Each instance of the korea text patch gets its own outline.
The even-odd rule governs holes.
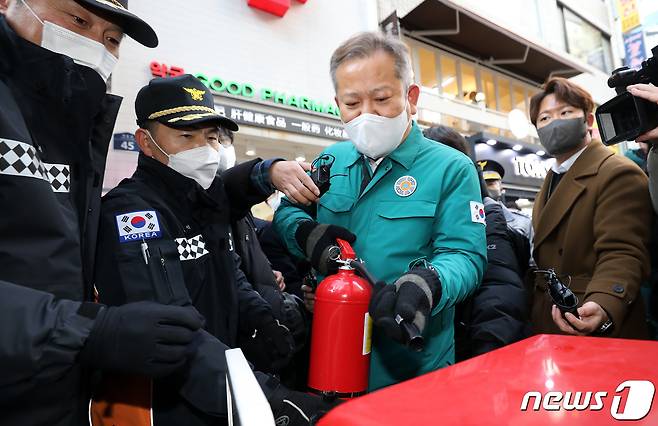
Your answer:
[[[123,243],[134,241],[140,241],[148,239],[161,238],[161,231],[156,212],[152,210],[140,211],[127,213],[116,215],[116,219],[119,241]]]

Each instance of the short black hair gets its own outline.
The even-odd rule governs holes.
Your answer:
[[[151,135],[154,136],[155,130],[157,126],[156,125],[157,121],[153,120],[146,120],[139,124],[139,127],[143,129],[148,130]]]
[[[458,150],[466,155],[470,156],[470,149],[467,142],[463,136],[451,128],[443,125],[438,125],[425,129],[423,133],[426,138],[439,142]]]

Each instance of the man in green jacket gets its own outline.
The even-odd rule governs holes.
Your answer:
[[[370,272],[383,282],[377,284],[369,309],[374,323],[369,389],[374,390],[454,363],[454,305],[468,296],[479,285],[486,263],[486,251],[484,215],[477,173],[473,162],[460,152],[425,138],[411,116],[416,113],[420,89],[413,82],[408,50],[402,42],[374,33],[361,33],[344,42],[331,57],[331,72],[341,116],[350,139],[327,148],[322,154],[333,160],[330,189],[320,199],[318,205],[310,208],[294,204],[284,199],[274,218],[275,226],[290,250],[298,256],[308,258],[321,275],[331,273],[336,266],[327,253],[338,237],[353,242],[357,255],[365,261]],[[413,323],[421,331],[426,343],[423,352],[415,352],[404,345],[405,335],[398,323],[400,318]]]

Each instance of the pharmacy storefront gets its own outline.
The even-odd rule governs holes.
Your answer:
[[[140,88],[156,77],[174,77],[185,73],[197,76],[214,96],[216,111],[238,122],[240,128],[234,140],[238,162],[256,157],[265,158],[277,157],[310,162],[326,147],[346,138],[333,97],[334,92],[329,74],[329,57],[340,43],[357,32],[377,29],[377,16],[373,4],[348,0],[337,0],[330,2],[313,2],[293,1],[284,9],[274,7],[279,2],[267,0],[256,2],[241,0],[218,2],[214,0],[196,0],[182,8],[176,0],[158,0],[158,9],[153,9],[148,0],[131,0],[131,9],[151,23],[158,34],[161,43],[154,49],[146,49],[129,39],[122,43],[121,58],[112,76],[110,90],[124,98],[115,129],[103,186],[106,192],[122,179],[131,175],[135,169],[138,149],[133,136],[136,126],[134,114],[134,99]]]
[[[240,131],[235,134],[234,144],[238,161],[248,160],[252,157],[270,158],[277,157],[311,162],[325,147],[347,138],[339,117],[339,112],[333,99],[325,100],[312,99],[304,95],[286,92],[270,87],[260,87],[252,83],[224,79],[211,70],[192,70],[182,66],[154,60],[147,64],[151,78],[160,77],[168,78],[187,73],[193,74],[202,81],[215,96],[215,108],[217,112],[236,121],[240,126]],[[139,152],[132,133],[126,132],[116,132],[112,146],[114,150]]]

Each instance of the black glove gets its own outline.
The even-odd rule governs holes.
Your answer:
[[[302,426],[312,425],[331,409],[343,401],[337,399],[331,400],[318,396],[290,390],[280,385],[269,398],[270,405],[277,425]]]
[[[300,248],[302,248],[313,267],[325,276],[335,272],[339,265],[334,261],[330,259],[330,247],[337,245],[336,238],[345,240],[351,244],[356,240],[356,236],[346,229],[342,227],[334,225],[320,224],[314,221],[303,221],[299,226],[295,235],[296,240]]]
[[[199,329],[203,326],[203,317],[191,306],[184,307],[165,305],[147,301],[142,301],[115,307],[101,307],[97,314],[93,328],[79,356],[82,362],[95,368],[139,374],[155,377],[164,377],[178,369],[186,362],[190,346]]]
[[[295,351],[295,346],[294,339],[288,328],[273,317],[269,316],[261,320],[254,333],[243,345],[248,358],[255,366],[257,370],[261,371],[274,373],[279,372],[288,365]]]
[[[396,319],[398,315],[404,320],[414,324],[420,333],[424,331],[429,314],[441,298],[441,283],[437,273],[429,268],[415,267],[397,279],[392,286],[380,281],[375,285],[374,294],[370,302],[369,311],[375,325],[379,327],[391,338],[405,344],[406,336]]]

